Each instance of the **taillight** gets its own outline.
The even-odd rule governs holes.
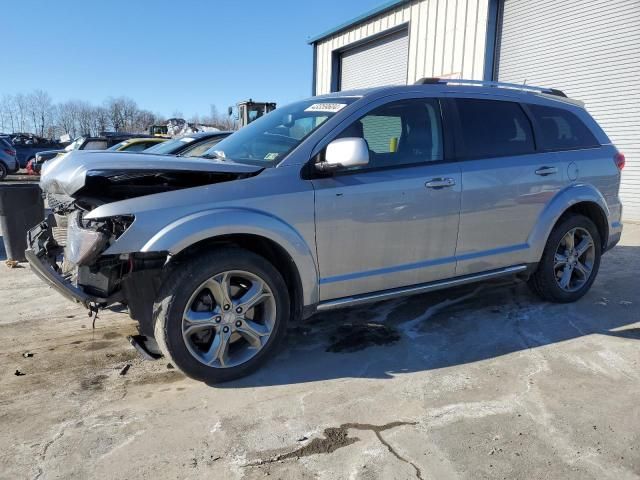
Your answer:
[[[14,150],[8,149],[4,149],[4,152],[10,156],[16,156],[16,151]]]
[[[623,153],[617,152],[614,157],[614,161],[617,167],[620,171],[622,171],[626,163],[625,156]]]

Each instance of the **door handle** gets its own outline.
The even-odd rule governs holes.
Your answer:
[[[425,183],[426,188],[434,189],[438,189],[455,186],[456,182],[453,178],[435,178]]]
[[[538,169],[535,172],[536,175],[545,176],[554,174],[558,171],[556,167],[550,167],[546,166]]]

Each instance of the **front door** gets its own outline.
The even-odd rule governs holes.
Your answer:
[[[320,277],[320,299],[325,300],[363,294],[447,278],[455,275],[455,258],[461,189],[461,176],[458,164],[444,162],[442,127],[438,100],[425,98],[396,101],[376,108],[345,129],[338,137],[362,137],[367,141],[370,153],[370,165],[335,173],[331,176],[312,180],[316,197],[316,238]]]

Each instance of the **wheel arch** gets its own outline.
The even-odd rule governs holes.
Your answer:
[[[540,215],[536,224],[529,237],[528,242],[533,253],[532,262],[537,263],[541,257],[550,234],[558,223],[569,214],[574,213],[583,215],[591,219],[596,224],[601,241],[602,250],[606,249],[608,241],[610,227],[609,223],[610,213],[606,201],[600,192],[592,185],[579,184],[572,185],[558,193],[549,203]]]
[[[592,201],[583,201],[572,205],[564,211],[556,223],[560,222],[570,214],[579,214],[584,216],[593,221],[597,228],[601,243],[601,252],[606,248],[609,228],[607,218],[601,207],[596,203]]]
[[[226,208],[212,211],[198,212],[168,225],[153,236],[142,248],[142,252],[167,251],[176,259],[195,254],[201,249],[213,248],[221,244],[233,244],[261,255],[271,262],[282,274],[295,300],[296,313],[302,312],[303,307],[314,306],[318,301],[318,271],[313,251],[298,231],[280,219],[255,210]]]

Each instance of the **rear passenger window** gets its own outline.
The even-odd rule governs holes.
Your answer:
[[[468,158],[495,157],[533,153],[535,149],[531,124],[521,107],[518,103],[503,101],[468,99],[455,99],[461,128],[462,151],[459,155]]]
[[[592,133],[584,123],[575,115],[571,112],[558,108],[536,105],[528,105],[529,108],[537,122],[540,130],[540,134],[539,145],[542,150],[563,150],[587,148],[598,146],[598,142]]]

